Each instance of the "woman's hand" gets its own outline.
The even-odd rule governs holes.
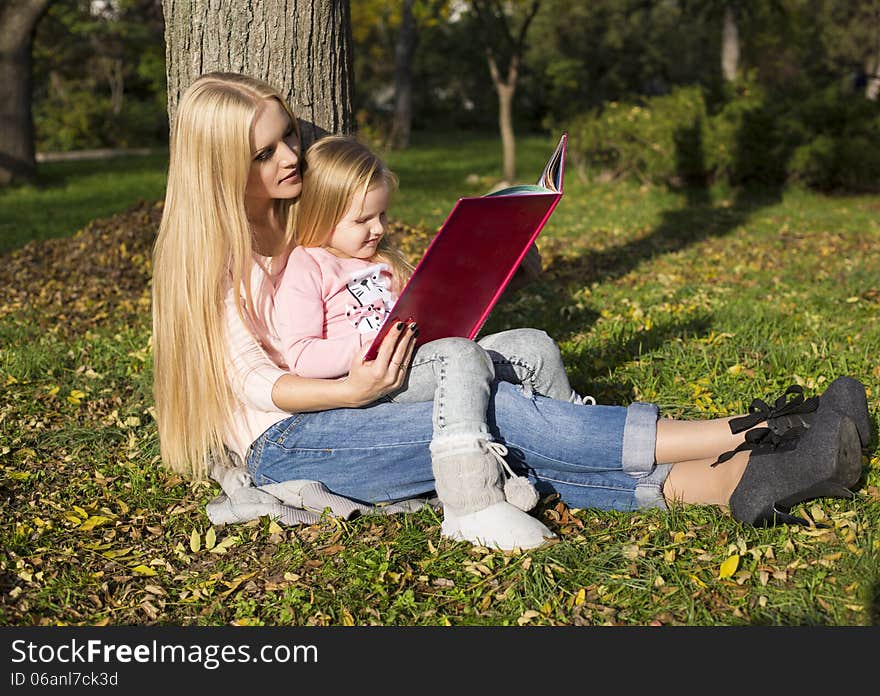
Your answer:
[[[407,326],[400,322],[389,331],[381,344],[375,359],[367,362],[363,357],[367,350],[366,346],[353,360],[348,375],[344,381],[349,392],[349,397],[353,405],[360,406],[370,403],[383,396],[399,389],[404,383],[416,344],[417,327],[414,323]]]

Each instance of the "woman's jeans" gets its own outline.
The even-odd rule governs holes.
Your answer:
[[[404,386],[398,391],[389,395],[386,399],[398,403],[433,401],[434,436],[462,436],[487,437],[489,432],[486,420],[492,382],[496,380],[523,385],[526,395],[535,393],[555,399],[580,402],[570,386],[558,346],[544,331],[526,328],[506,331],[490,335],[476,342],[463,338],[444,338],[419,346],[413,356]]]
[[[648,507],[666,508],[661,488],[670,467],[653,463],[658,410],[653,404],[635,403],[628,406],[584,406],[535,394],[525,395],[522,387],[506,382],[492,382],[486,421],[492,437],[508,448],[507,460],[513,469],[528,476],[543,495],[556,492],[569,507],[626,510]],[[296,414],[270,427],[250,447],[246,461],[256,486],[291,480],[321,480],[332,492],[362,502],[375,503],[427,496],[434,488],[429,447],[433,432],[433,406],[432,402],[398,403],[383,401],[359,409],[342,409]]]

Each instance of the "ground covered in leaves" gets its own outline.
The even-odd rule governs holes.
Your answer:
[[[804,528],[745,529],[718,509],[695,507],[632,514],[571,509],[551,497],[537,511],[560,540],[536,552],[507,554],[440,540],[437,513],[325,520],[313,526],[285,528],[266,518],[243,525],[212,527],[202,508],[219,490],[212,483],[190,484],[161,468],[150,391],[150,252],[162,206],[146,202],[124,214],[96,221],[71,238],[32,243],[0,258],[0,546],[0,623],[7,625],[106,624],[426,625],[483,624],[665,625],[806,624],[857,625],[880,623],[880,466],[874,450],[865,457],[866,475],[854,499],[813,501],[796,509],[816,525]],[[531,324],[548,330],[562,345],[575,387],[609,404],[652,399],[670,416],[705,417],[742,412],[752,397],[778,394],[790,378],[817,392],[836,374],[854,374],[868,383],[872,418],[878,413],[880,272],[877,223],[842,228],[827,218],[798,219],[804,206],[796,200],[749,224],[750,202],[690,205],[676,219],[602,226],[595,237],[552,235],[541,243],[547,273],[496,308],[487,330]],[[397,223],[394,237],[415,260],[433,232]],[[843,218],[862,220],[879,209],[876,199],[836,202]],[[676,237],[663,228],[674,223],[683,233]]]

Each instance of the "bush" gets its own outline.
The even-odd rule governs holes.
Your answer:
[[[705,105],[698,88],[682,88],[643,103],[612,102],[568,124],[571,156],[574,164],[583,172],[597,168],[609,177],[633,176],[645,181],[686,181],[703,178],[705,171],[702,148],[707,117]]]
[[[634,103],[615,102],[584,115],[569,125],[571,159],[582,173],[597,172],[604,178],[634,177],[643,181],[674,186],[721,181],[734,185],[782,185],[792,181],[823,190],[877,191],[880,187],[880,143],[875,134],[880,131],[880,105],[836,86],[818,90],[790,89],[786,92],[769,92],[750,78],[726,88],[722,96],[709,95],[700,87],[677,88],[668,94]]]

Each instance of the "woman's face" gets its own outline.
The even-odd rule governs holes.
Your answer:
[[[288,114],[276,99],[270,98],[265,100],[256,115],[252,127],[251,147],[253,155],[245,192],[246,197],[257,199],[289,199],[298,197],[302,190],[302,182],[299,170],[299,157],[300,145],[292,122]]]

